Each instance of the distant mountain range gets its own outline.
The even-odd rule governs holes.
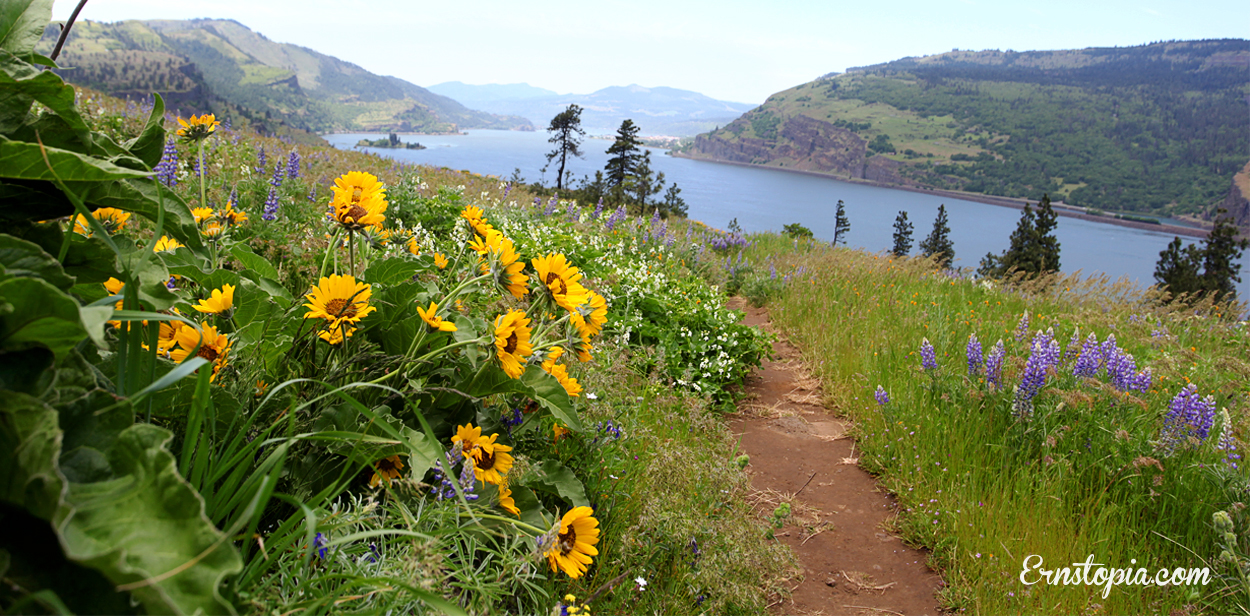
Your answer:
[[[546,127],[552,118],[573,103],[583,107],[582,126],[592,134],[614,133],[624,119],[632,119],[643,135],[690,136],[728,123],[755,105],[716,100],[696,92],[666,87],[649,88],[637,85],[607,87],[590,94],[559,94],[524,84],[496,85],[469,85],[458,82],[449,82],[428,87],[430,91],[450,97],[466,105],[494,113],[522,116],[528,119],[540,130]]]
[[[1244,180],[1250,157],[1250,40],[1167,41],[1138,47],[1026,52],[958,51],[851,69],[785,90],[718,130],[697,137],[685,156],[826,173],[843,178],[1036,199],[1047,193],[1070,204],[1097,209],[1169,215],[1207,215],[1221,202],[1250,223],[1250,183]],[[1239,171],[1241,188],[1229,188]]]
[[[313,132],[350,131],[450,132],[467,128],[534,129],[528,120],[472,110],[451,99],[395,77],[375,75],[358,66],[300,46],[273,42],[236,21],[202,19],[186,21],[77,22],[57,63],[64,67],[57,70],[67,81],[125,97],[146,96],[156,91],[166,98],[168,108],[188,114],[210,111],[274,132],[286,127]],[[45,34],[38,51],[49,53],[59,33],[59,25],[52,25]]]

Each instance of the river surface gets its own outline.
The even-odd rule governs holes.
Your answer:
[[[764,168],[752,168],[668,156],[665,150],[651,149],[652,169],[664,173],[667,183],[676,182],[687,205],[689,218],[723,229],[735,218],[744,231],[780,231],[786,223],[799,223],[811,229],[819,239],[831,240],[837,200],[843,200],[851,227],[847,245],[875,252],[892,248],[893,222],[900,211],[906,211],[913,226],[913,247],[930,233],[938,206],[945,203],[958,267],[976,267],[987,252],[1002,253],[1007,247],[1021,211],[1011,208]],[[417,141],[428,147],[423,150],[361,149],[406,162],[459,169],[508,178],[518,168],[524,180],[554,183],[554,170],[542,173],[546,155],[552,148],[545,131],[472,130],[461,136],[402,135],[403,142]],[[1105,274],[1114,280],[1124,277],[1143,287],[1154,283],[1153,272],[1160,253],[1172,239],[1171,235],[1060,216],[1055,234],[1061,244],[1061,269],[1065,272],[1081,271],[1085,275]],[[581,145],[586,157],[569,161],[568,167],[578,180],[604,168],[611,139],[587,139]],[[375,134],[331,134],[323,137],[337,148],[353,148],[361,138],[378,139]],[[1243,282],[1238,285],[1238,296],[1243,299],[1250,297],[1250,271],[1243,256]]]

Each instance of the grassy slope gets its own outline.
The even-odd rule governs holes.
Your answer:
[[[1051,569],[1095,555],[1095,562],[1148,568],[1204,566],[1219,554],[1210,518],[1217,509],[1238,510],[1248,485],[1246,470],[1230,471],[1212,436],[1199,449],[1166,456],[1155,445],[1170,399],[1191,381],[1230,413],[1243,445],[1250,423],[1250,327],[1190,312],[1156,308],[1150,300],[1104,280],[1057,279],[1048,289],[1022,293],[943,276],[923,261],[899,260],[770,236],[758,236],[748,256],[756,263],[772,262],[780,270],[804,266],[801,283],[787,288],[773,304],[773,316],[822,379],[833,407],[857,420],[864,463],[900,501],[899,528],[907,539],[933,550],[932,562],[950,584],[942,598],[950,607],[977,613],[1168,613],[1185,607],[1192,613],[1222,613],[1249,596],[1228,599],[1228,585],[1218,580],[1199,590],[1118,585],[1103,599],[1100,588],[1025,586],[1018,580],[1024,556],[1037,553]],[[1052,328],[1064,348],[1075,327],[1104,339],[1110,333],[1155,375],[1150,391],[1121,394],[1100,378],[1081,380],[1067,375],[1068,366],[1048,378],[1030,421],[1015,423],[1010,406],[1028,354],[1027,343],[1014,341],[1014,329],[1027,309],[1033,331]],[[1005,391],[988,389],[983,376],[968,378],[964,353],[969,334],[977,333],[986,353],[1000,337],[1006,342]],[[918,348],[925,337],[936,347],[939,368],[934,376],[921,372]],[[1235,513],[1244,553],[1250,517]],[[881,409],[872,396],[877,384],[887,389],[891,401]]]

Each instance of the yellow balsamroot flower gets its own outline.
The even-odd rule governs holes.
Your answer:
[[[248,219],[246,212],[235,209],[233,203],[227,203],[226,207],[220,212],[220,216],[228,225],[237,225],[247,221]]]
[[[525,264],[518,259],[513,242],[492,228],[485,237],[474,238],[469,247],[482,256],[480,266],[482,274],[491,275],[493,280],[516,298],[522,298],[528,291],[528,278],[523,272]]]
[[[414,255],[420,255],[421,253],[420,247],[415,237],[412,237],[407,240],[406,247],[408,252]]]
[[[219,314],[227,312],[233,308],[233,297],[236,287],[226,283],[221,289],[216,289],[211,292],[211,297],[200,301],[198,305],[193,306],[194,310],[204,313]]]
[[[570,397],[578,397],[583,388],[576,379],[568,375],[567,368],[564,364],[555,364],[548,372],[557,379],[557,380],[564,388]]]
[[[213,133],[220,124],[215,118],[214,114],[204,114],[200,116],[193,116],[188,120],[183,120],[180,116],[177,120],[181,127],[176,132],[177,135],[189,141],[198,141],[206,138]]]
[[[160,354],[169,359],[170,353],[177,343],[177,334],[183,329],[188,327],[183,321],[160,321],[159,327],[157,343],[157,348]]]
[[[492,434],[488,439],[481,441],[472,456],[476,478],[480,481],[497,485],[504,483],[505,477],[513,464],[513,457],[507,452],[511,451],[512,447],[495,442],[499,434]]]
[[[473,426],[470,422],[462,426],[457,426],[457,431],[452,440],[453,446],[459,444],[462,454],[467,458],[471,458],[472,454],[483,440],[481,434],[481,428]]]
[[[178,347],[170,352],[170,358],[176,362],[183,362],[199,344],[199,349],[195,354],[213,363],[213,372],[210,382],[214,380],[221,368],[226,365],[231,343],[225,334],[219,334],[214,326],[201,324],[199,329],[191,327],[183,327],[176,332],[175,339]]]
[[[352,337],[356,328],[346,325],[340,325],[327,330],[318,331],[318,335],[320,339],[332,345],[339,345],[346,339]]]
[[[192,208],[191,212],[197,225],[201,225],[205,222],[213,218],[216,214],[213,208],[201,207],[199,208]]]
[[[262,380],[258,380],[255,387],[253,394],[255,398],[260,398],[264,396],[268,390],[269,384]]]
[[[358,282],[351,276],[342,276],[335,274],[327,278],[321,278],[319,283],[305,298],[310,302],[304,305],[309,311],[303,318],[321,318],[329,322],[328,329],[334,330],[344,323],[355,324],[377,309],[369,305],[371,294],[371,286],[365,283]]]
[[[504,371],[510,378],[519,378],[524,371],[523,364],[533,351],[530,341],[531,330],[529,326],[531,320],[526,318],[524,312],[520,310],[512,310],[506,314],[498,316],[494,323],[494,340],[498,356]]]
[[[592,335],[596,335],[600,333],[607,319],[607,306],[606,299],[594,291],[587,290],[588,302],[580,307],[580,311],[588,311],[583,316],[585,324]]]
[[[554,545],[545,553],[552,571],[562,570],[571,578],[575,579],[584,574],[598,552],[594,546],[599,540],[600,533],[598,521],[593,517],[593,511],[590,507],[582,506],[571,510],[562,517]]]
[[[434,264],[440,269],[445,269],[449,263],[447,258],[443,254],[439,253],[433,253]]]
[[[550,372],[552,368],[558,360],[565,352],[563,348],[558,346],[553,346],[548,353],[547,359],[542,362],[541,366],[543,370]]]
[[[99,221],[108,233],[116,233],[123,228],[132,214],[128,212],[114,208],[100,208],[92,212],[92,217]],[[85,218],[80,214],[74,218],[74,232],[89,237],[93,235],[92,229]]]
[[[377,461],[374,465],[375,472],[370,481],[370,487],[379,487],[384,481],[389,484],[392,481],[401,477],[401,470],[405,467],[398,455],[393,455]]]
[[[495,228],[487,222],[482,209],[475,206],[466,206],[460,215],[465,219],[473,229],[476,235],[484,237]]]
[[[555,423],[553,426],[553,440],[558,442],[573,432],[559,423]]]
[[[511,491],[506,484],[501,484],[498,489],[499,493],[499,506],[510,513],[519,517],[520,511],[516,506],[514,500],[511,495]]]
[[[563,253],[551,253],[544,257],[532,259],[532,264],[537,274],[537,278],[548,289],[557,305],[570,311],[575,311],[577,307],[588,302],[587,291],[580,283],[582,276],[576,267],[570,265]]]
[[[432,328],[438,331],[447,332],[453,332],[457,331],[457,327],[453,324],[444,320],[437,316],[438,305],[432,301],[427,311],[418,306],[417,310],[422,319]]]
[[[333,187],[334,197],[331,204],[334,210],[333,216],[336,221],[345,228],[352,231],[358,231],[366,227],[381,226],[385,219],[384,213],[388,207],[384,185],[373,174],[352,171],[337,178]]]
[[[162,236],[156,243],[153,248],[154,252],[171,252],[180,247],[185,246],[175,239],[169,238],[163,234]]]
[[[122,295],[125,283],[114,277],[110,277],[103,285],[110,296],[117,295]],[[108,321],[108,324],[114,327],[121,327],[121,321]],[[123,301],[117,301],[115,305],[116,310],[123,310]]]
[[[205,237],[214,238],[220,236],[225,230],[224,226],[219,222],[215,220],[210,220],[205,226],[202,232]]]

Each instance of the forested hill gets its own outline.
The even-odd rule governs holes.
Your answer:
[[[57,63],[63,68],[57,71],[68,81],[113,94],[131,97],[160,92],[172,110],[182,106],[186,114],[213,111],[229,117],[241,116],[273,132],[283,125],[314,132],[351,130],[378,131],[447,132],[465,128],[533,129],[525,118],[500,116],[467,108],[457,102],[400,79],[372,74],[359,66],[299,46],[274,42],[235,21],[202,19],[186,21],[126,21],[111,23],[77,21]],[[38,51],[49,54],[59,33],[59,24],[47,29]]]
[[[1207,214],[1228,195],[1233,178],[1250,160],[1250,41],[1233,39],[1156,43],[1137,47],[1031,52],[959,51],[851,69],[845,74],[830,74],[771,96],[766,103],[716,131],[699,136],[686,153],[690,156],[830,173],[843,177],[1036,199],[1044,193],[1070,204],[1099,209],[1162,214]]]

